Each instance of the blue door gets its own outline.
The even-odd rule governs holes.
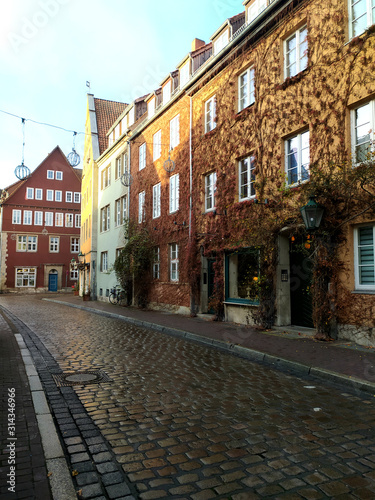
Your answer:
[[[48,287],[48,291],[55,292],[57,292],[58,286],[58,274],[56,273],[50,273],[49,276]]]

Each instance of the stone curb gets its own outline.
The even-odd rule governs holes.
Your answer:
[[[25,343],[21,334],[17,333],[14,334],[20,348],[28,379],[42,443],[47,469],[50,475],[49,480],[51,488],[52,496],[54,500],[71,500],[77,497],[76,493],[60,442],[46,398],[30,352]]]
[[[262,363],[283,371],[289,371],[302,376],[311,376],[319,379],[323,381],[329,381],[334,383],[343,384],[348,388],[348,383],[352,390],[362,391],[375,394],[375,383],[368,382],[355,377],[351,377],[335,372],[301,363],[272,355],[236,344],[234,344],[206,337],[174,328],[164,326],[128,317],[118,314],[87,307],[55,299],[43,298],[42,300],[48,301],[91,312],[103,316],[118,319],[134,325],[150,329],[173,336],[196,342],[203,345],[209,346],[234,354],[251,361]]]

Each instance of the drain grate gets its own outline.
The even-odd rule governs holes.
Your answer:
[[[52,374],[56,384],[58,387],[62,387],[78,385],[84,385],[100,383],[105,382],[112,382],[112,380],[104,371],[100,370],[87,370],[89,371],[75,372],[66,373],[58,374]]]

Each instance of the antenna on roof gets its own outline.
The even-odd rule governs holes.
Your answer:
[[[86,81],[86,88],[87,86],[90,92],[91,90],[91,82],[90,81]]]

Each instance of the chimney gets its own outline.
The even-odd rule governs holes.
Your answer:
[[[206,45],[204,41],[197,38],[195,38],[192,43],[192,52],[193,52]]]

